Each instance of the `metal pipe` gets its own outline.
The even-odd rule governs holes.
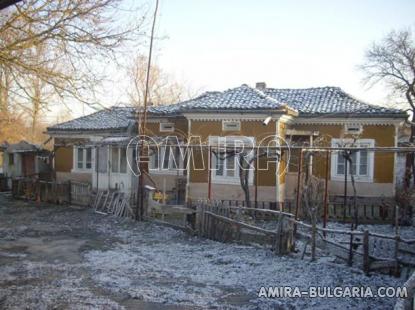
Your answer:
[[[296,146],[291,146],[283,145],[274,147],[272,146],[263,146],[259,145],[257,146],[245,146],[244,150],[258,149],[279,150],[300,150],[317,152],[336,151],[354,151],[365,150],[369,152],[415,152],[415,147],[359,147],[318,147]],[[209,148],[209,145],[187,144],[177,145],[183,147],[188,147]],[[77,146],[81,144],[77,143],[68,143],[66,144],[56,144],[55,147],[72,146]],[[228,149],[235,150],[235,146],[221,146],[221,148],[225,150]],[[146,143],[150,146],[159,146],[156,144]]]
[[[345,169],[344,186],[344,190],[343,207],[344,207],[343,214],[343,219],[345,222],[346,217],[346,213],[347,199],[347,183],[348,177],[347,179],[348,169],[348,161],[346,155],[347,154],[343,154],[343,155],[345,159]]]
[[[324,202],[324,209],[323,224],[323,228],[326,228],[328,219],[328,189],[329,169],[329,162],[330,152],[328,151],[326,151],[326,163],[325,170],[326,168],[325,179],[325,183]],[[324,230],[323,234],[325,238],[326,236],[326,232]]]
[[[212,168],[211,159],[211,148],[209,145],[208,162],[208,198],[210,201],[211,197],[211,172]]]
[[[255,193],[254,191],[255,199],[255,208],[259,207],[258,206],[258,157],[255,161],[256,165],[255,163]]]
[[[297,182],[297,189],[296,204],[295,215],[295,219],[298,220],[299,207],[301,198],[301,193],[300,189],[301,181],[302,168],[303,162],[303,151],[301,148],[300,152],[299,165],[298,169]]]

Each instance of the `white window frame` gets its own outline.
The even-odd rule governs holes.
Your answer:
[[[73,149],[73,167],[72,171],[74,172],[85,173],[92,173],[94,169],[95,159],[95,148],[91,147],[81,146],[74,146]],[[82,168],[78,168],[78,150],[83,148]],[[86,168],[87,161],[87,154],[86,150],[88,149],[92,150],[91,151],[91,168]]]
[[[175,128],[174,123],[170,122],[162,122],[164,123],[160,123],[159,131],[162,132],[174,132]]]
[[[241,129],[241,121],[237,120],[233,121],[229,120],[223,120],[222,123],[222,131],[240,131]],[[237,124],[236,128],[228,128],[227,126],[231,124]]]
[[[223,175],[217,175],[217,164],[218,158],[213,152],[209,154],[211,161],[211,170],[212,183],[217,184],[227,184],[240,185],[240,177],[238,161],[238,156],[228,157],[224,159],[224,164]],[[255,137],[229,136],[222,137],[216,136],[209,136],[209,146],[220,148],[226,146],[233,146],[236,144],[242,144],[247,147],[251,147],[255,146]],[[228,169],[226,169],[228,159],[229,160],[234,160],[234,171],[233,175],[228,173]],[[249,172],[248,184],[253,186],[254,176],[254,170],[255,170],[252,166]]]
[[[153,155],[151,155],[150,160],[150,173],[154,174],[175,175],[183,175],[183,170],[184,160],[181,155],[184,153],[183,148],[179,151],[180,153],[179,158],[175,158],[175,154],[177,146],[170,146],[164,145],[162,146],[158,146],[158,151],[155,151]],[[167,170],[164,167],[165,157],[167,148],[170,148],[168,166]],[[158,167],[155,166],[157,156],[158,158]],[[175,159],[178,167],[174,167],[174,163]],[[174,152],[171,152],[172,148],[174,149]]]
[[[345,124],[344,127],[345,134],[353,135],[357,135],[362,133],[363,131],[363,125],[359,124]],[[354,131],[350,132],[351,127],[352,128],[358,128],[358,131]]]
[[[360,152],[357,152],[356,157],[356,173],[354,176],[356,182],[373,182],[374,170],[374,152],[367,152],[367,175],[360,175]],[[332,139],[331,143],[332,147],[344,146],[345,147],[349,146],[360,147],[364,146],[371,147],[375,147],[375,139],[359,139],[355,141],[355,143],[353,139]],[[341,155],[341,151],[333,151],[331,157],[331,179],[333,180],[344,181],[344,174],[337,174],[338,166],[338,160]],[[350,180],[350,166],[348,163],[347,171],[348,177],[349,182]]]
[[[124,175],[128,174],[129,170],[128,163],[128,156],[127,149],[126,147],[112,146],[111,146],[109,150],[110,152],[109,156],[110,160],[110,164],[109,166],[110,172],[111,174]],[[117,165],[118,171],[114,172],[113,172],[112,168],[113,160],[113,149],[117,149],[118,155]],[[121,172],[121,154],[124,153],[125,153],[126,157],[125,168],[125,172]]]

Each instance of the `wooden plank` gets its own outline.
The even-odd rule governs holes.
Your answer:
[[[241,227],[259,232],[264,234],[267,235],[275,236],[276,234],[276,232],[274,231],[268,230],[254,226],[252,225],[237,221],[233,219],[228,218],[215,214],[211,212],[204,212],[209,215],[209,217],[215,218],[219,219],[228,223],[231,223],[239,225]]]

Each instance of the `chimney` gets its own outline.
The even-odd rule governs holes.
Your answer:
[[[256,85],[256,89],[261,90],[265,90],[266,88],[266,83],[264,82],[257,82]]]

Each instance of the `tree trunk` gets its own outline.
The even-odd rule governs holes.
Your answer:
[[[244,190],[246,206],[247,208],[251,208],[250,194],[249,189],[249,163],[245,158],[245,157],[242,153],[241,155],[240,153],[238,162],[239,162],[240,182],[243,192]]]
[[[41,107],[41,83],[39,78],[35,78],[33,82],[33,89],[32,108],[32,141],[34,142],[36,139],[36,130],[37,128],[39,115]]]

